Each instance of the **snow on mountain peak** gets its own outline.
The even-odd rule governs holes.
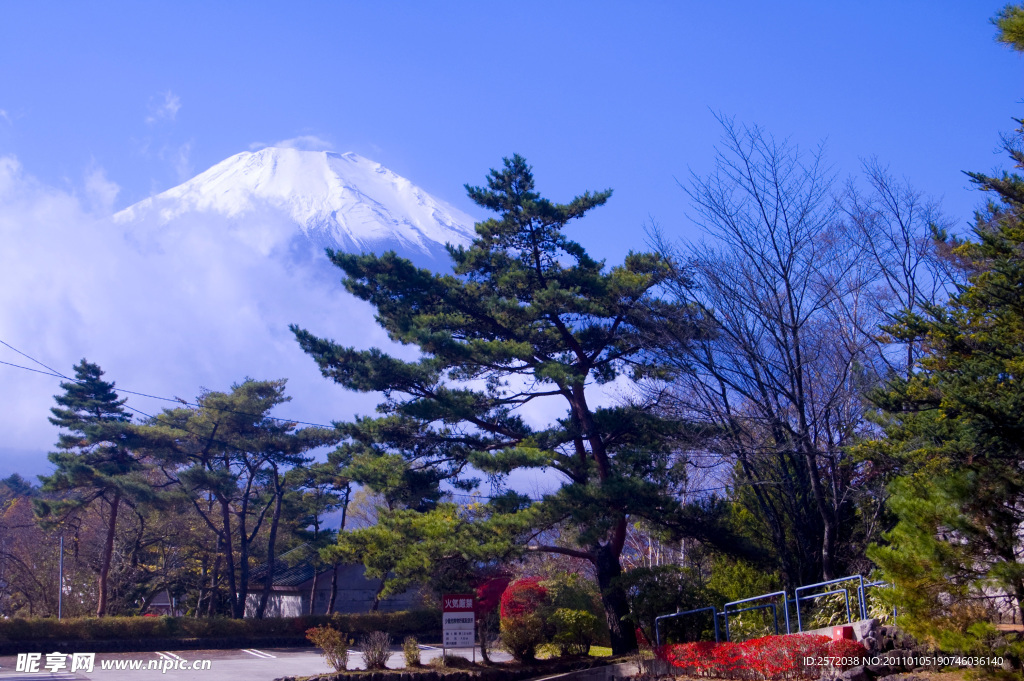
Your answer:
[[[154,217],[162,225],[191,212],[212,213],[231,218],[247,218],[269,210],[282,213],[318,245],[351,252],[397,250],[402,254],[439,257],[445,244],[466,245],[473,239],[473,219],[449,204],[434,197],[382,165],[351,152],[342,154],[271,146],[255,152],[240,152],[184,183],[115,214],[116,221],[131,223]]]

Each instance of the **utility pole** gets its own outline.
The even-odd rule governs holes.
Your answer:
[[[58,604],[58,620],[60,620],[62,616],[62,605],[63,583],[63,534],[61,534],[60,539],[59,564],[59,581]]]

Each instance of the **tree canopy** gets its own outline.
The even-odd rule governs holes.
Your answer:
[[[113,383],[102,380],[103,372],[99,366],[84,359],[74,367],[75,379],[60,384],[65,393],[55,396],[58,406],[51,409],[51,422],[62,429],[57,445],[58,450],[48,455],[56,470],[50,475],[41,477],[44,491],[65,494],[56,500],[35,499],[36,514],[47,522],[67,520],[94,505],[102,506],[107,536],[102,546],[97,581],[97,617],[107,613],[107,580],[110,569],[119,513],[123,503],[152,498],[154,492],[141,474],[145,467],[133,447],[134,438],[129,424],[130,416],[123,406],[125,400],[119,399]]]
[[[875,458],[894,475],[889,505],[899,520],[884,546],[874,547],[870,554],[896,586],[895,598],[909,615],[908,627],[960,650],[975,644],[984,650],[983,630],[967,628],[998,607],[998,599],[1009,595],[1019,614],[1024,614],[1024,565],[1019,528],[1024,521],[1024,475],[1019,464],[1024,457],[1024,394],[1021,382],[1024,360],[1024,179],[1010,172],[998,177],[968,172],[973,182],[992,197],[985,209],[976,215],[973,240],[956,243],[953,253],[968,270],[968,283],[945,305],[932,307],[924,318],[904,314],[889,330],[897,337],[922,339],[925,352],[915,373],[892,382],[874,397],[884,411],[886,439],[874,443]],[[1024,156],[1010,139],[1008,149],[1018,168],[1024,167]]]
[[[377,349],[356,350],[292,327],[303,349],[315,359],[324,375],[353,390],[384,393],[378,416],[362,418],[344,426],[353,458],[351,476],[393,500],[376,533],[417,526],[409,513],[452,512],[440,499],[442,481],[447,491],[475,489],[478,473],[488,476],[492,492],[476,517],[493,533],[494,545],[563,553],[587,559],[595,566],[615,650],[621,652],[634,647],[633,633],[621,625],[628,608],[622,588],[616,584],[630,515],[660,522],[680,516],[679,492],[687,480],[682,461],[673,456],[673,442],[689,434],[682,422],[656,415],[653,401],[636,399],[610,404],[598,396],[597,386],[665,377],[667,368],[644,351],[643,330],[654,316],[683,320],[682,310],[658,297],[658,289],[671,269],[662,255],[630,252],[622,265],[607,268],[566,235],[566,225],[608,201],[611,191],[581,194],[566,204],[553,203],[536,193],[531,167],[517,154],[489,174],[486,187],[466,187],[471,199],[499,216],[476,224],[477,237],[469,247],[449,247],[454,272],[436,275],[390,253],[379,256],[327,252],[333,263],[345,271],[345,289],[376,307],[378,321],[394,341],[419,348],[420,359],[404,362]],[[534,501],[503,486],[507,475],[522,468],[552,471],[558,486]],[[536,403],[552,416],[549,424],[534,427],[522,413]],[[561,527],[562,543],[544,543],[544,531]]]

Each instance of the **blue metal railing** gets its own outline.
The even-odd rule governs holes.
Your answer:
[[[744,612],[771,608],[774,619],[775,634],[778,635],[779,631],[777,611],[776,604],[772,603],[760,605],[731,611],[731,614],[737,615]],[[730,640],[731,637],[728,618],[728,613],[724,613],[726,622],[726,639]]]
[[[786,630],[787,634],[791,633],[787,598],[785,590],[730,602],[723,605],[723,614],[725,618],[726,630],[726,640],[729,640],[729,606],[742,604],[774,597],[781,596],[783,601],[783,608],[785,616]],[[732,612],[736,613],[754,609],[760,609],[768,606],[758,606],[760,607],[748,608]],[[778,634],[778,619],[776,610],[776,631]],[[773,606],[774,609],[774,604],[768,604]]]
[[[857,580],[858,610],[861,619],[867,619],[866,589],[873,587],[890,586],[888,583],[879,581],[866,583],[860,574],[798,587],[794,591],[794,597],[791,601],[784,590],[725,603],[721,612],[717,612],[713,606],[655,617],[655,627],[656,645],[661,646],[660,621],[672,618],[692,615],[703,612],[711,612],[716,642],[720,640],[720,631],[718,623],[718,616],[725,618],[725,641],[730,639],[729,616],[753,610],[772,609],[776,634],[780,633],[777,603],[770,603],[730,610],[730,606],[734,606],[770,598],[781,596],[785,620],[785,633],[791,633],[789,610],[791,604],[796,609],[797,617],[798,631],[802,631],[802,620],[800,610],[801,601],[809,601],[821,597],[841,593],[845,594],[847,622],[852,622],[853,613],[851,608],[849,588],[840,588],[803,595],[801,593],[809,590]]]
[[[892,585],[883,581],[874,581],[876,582],[862,583],[859,589],[861,598],[863,619],[867,619],[866,600],[866,589],[873,587],[891,587]],[[897,617],[897,607],[895,605],[893,611],[893,617]]]
[[[847,619],[847,623],[853,623],[851,611],[849,591],[846,589],[837,589],[804,596],[800,600],[795,599],[794,604],[797,610],[798,628],[798,632],[802,632],[802,627],[801,616],[799,610],[799,600],[806,602],[817,598],[835,594],[843,594],[845,597],[845,602]]]
[[[718,618],[719,614],[714,607],[707,607],[661,616],[655,618],[655,624],[656,646],[661,647],[660,626],[662,620],[696,614],[697,613],[710,611],[714,628],[715,641],[718,642],[720,640],[718,623]]]
[[[859,575],[855,575],[846,577],[798,587],[794,591],[795,600],[798,625],[798,631],[802,631],[802,623],[800,609],[800,600],[811,600],[820,596],[828,595],[842,591],[846,592],[847,606],[848,622],[852,621],[849,605],[849,597],[848,590],[844,588],[826,592],[811,594],[801,597],[799,592],[811,589],[833,585],[854,580],[859,580],[858,594],[862,595],[859,601],[859,608],[861,615],[861,619],[866,619],[866,610],[863,597],[863,588],[864,583],[863,576]]]

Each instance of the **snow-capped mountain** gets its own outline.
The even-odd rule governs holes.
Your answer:
[[[379,252],[393,250],[422,264],[447,265],[444,244],[467,245],[474,235],[472,218],[449,204],[434,197],[389,169],[356,154],[268,147],[255,152],[243,152],[221,162],[183,184],[146,199],[114,215],[117,222],[167,225],[191,214],[220,215],[241,226],[253,221],[265,223],[271,215],[297,226],[319,248],[328,247],[349,252]]]
[[[383,167],[357,155],[271,148],[235,155],[185,183],[109,216],[92,212],[75,194],[44,185],[25,173],[14,158],[0,156],[0,243],[17,245],[0,249],[0,338],[65,373],[82,357],[99,364],[119,387],[151,395],[193,397],[204,389],[225,390],[247,376],[262,379],[287,378],[290,401],[277,415],[320,424],[372,412],[378,396],[348,392],[322,376],[315,362],[302,351],[289,328],[291,323],[357,348],[379,347],[404,359],[415,359],[417,350],[393,343],[374,318],[373,306],[348,293],[339,281],[343,274],[324,257],[324,246],[356,252],[395,249],[421,266],[441,271],[450,266],[444,243],[468,244],[474,220]],[[0,404],[8,417],[0,447],[0,477],[17,471],[28,476],[49,470],[45,455],[58,435],[46,418],[59,385],[45,376],[0,366]],[[168,404],[134,394],[129,405],[141,414],[156,414]],[[0,346],[0,361],[18,364],[25,360],[8,348]]]

